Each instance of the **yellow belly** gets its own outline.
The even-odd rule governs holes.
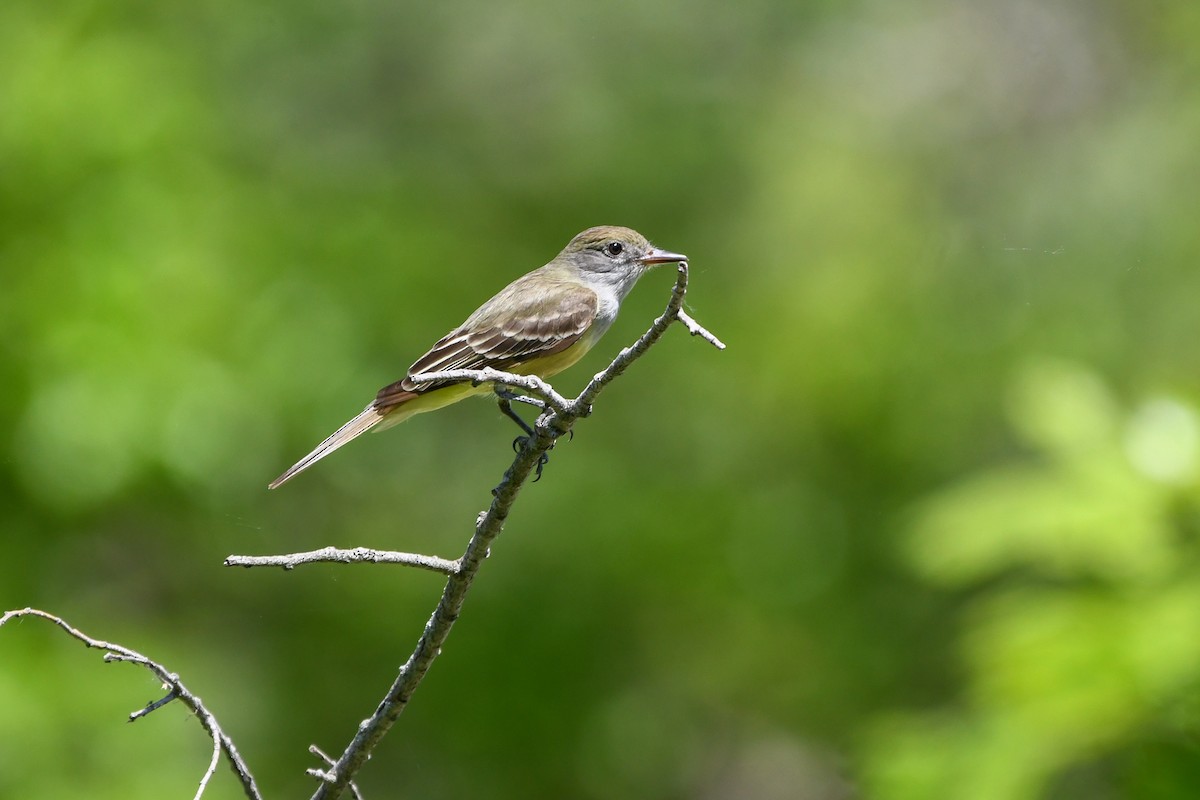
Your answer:
[[[536,375],[543,378],[547,378],[573,365],[578,361],[590,350],[592,343],[591,338],[585,334],[579,341],[564,350],[549,356],[535,359],[512,367],[509,371],[522,375]]]
[[[493,392],[493,385],[489,383],[474,386],[467,382],[449,385],[420,395],[397,406],[374,427],[376,431],[390,428],[417,414],[439,409],[457,402],[469,396]],[[579,341],[562,351],[549,356],[534,359],[510,368],[510,372],[521,375],[536,375],[543,378],[547,378],[573,365],[585,355],[593,343],[592,337],[585,335]]]

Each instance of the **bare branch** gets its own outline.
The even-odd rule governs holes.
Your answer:
[[[677,315],[678,320],[686,327],[691,335],[698,336],[711,344],[720,350],[726,349],[726,344],[702,326],[686,313],[684,310],[680,309]]]
[[[334,765],[319,775],[323,781],[313,796],[314,800],[338,797],[400,715],[441,648],[459,614],[469,588],[488,551],[489,545],[501,531],[515,497],[544,452],[552,446],[556,435],[540,423],[530,441],[520,451],[499,485],[494,489],[491,506],[478,519],[475,531],[460,562],[459,571],[450,576],[441,598],[425,627],[412,654],[401,668],[399,674],[371,717],[363,721],[351,742]]]
[[[224,733],[215,717],[204,705],[201,700],[187,689],[176,674],[169,672],[165,667],[126,647],[90,637],[57,616],[34,608],[7,611],[0,619],[0,627],[14,619],[25,617],[35,617],[48,620],[88,647],[105,651],[104,661],[126,661],[143,666],[156,676],[170,691],[168,699],[176,698],[195,714],[214,742],[214,757],[201,780],[195,798],[200,798],[214,772],[220,752],[224,752],[231,768],[241,782],[244,794],[252,800],[263,800],[254,779],[230,738]],[[130,722],[163,705],[167,701],[159,701],[129,715]]]
[[[173,690],[159,700],[150,702],[144,707],[129,714],[128,721],[132,722],[151,713],[159,708],[177,698]],[[105,662],[112,661],[125,661],[129,659],[111,654],[106,654],[104,658]]]
[[[577,419],[589,415],[596,395],[659,339],[672,322],[679,321],[692,333],[723,349],[722,342],[681,311],[688,280],[687,262],[681,262],[672,295],[665,311],[634,344],[622,350],[606,369],[596,375],[575,400],[567,401],[539,379],[487,370],[476,371],[460,370],[417,375],[421,383],[439,380],[470,380],[481,383],[490,381],[524,389],[545,399],[548,406],[493,493],[490,507],[477,518],[475,531],[454,573],[450,573],[448,583],[416,646],[374,713],[360,724],[355,736],[340,757],[326,770],[309,769],[307,773],[321,780],[312,800],[326,800],[339,797],[402,712],[437,655],[459,615],[468,590],[492,543],[502,530],[516,496],[558,436],[569,432]]]
[[[221,747],[219,739],[213,738],[213,753],[209,765],[200,782],[196,793],[193,800],[200,800],[206,788],[209,781],[216,771],[219,761],[221,753]]]
[[[492,383],[523,389],[546,401],[549,406],[557,411],[565,411],[569,402],[540,377],[533,375],[522,375],[504,372],[487,367],[481,370],[459,369],[416,374],[408,377],[412,383],[423,384],[444,381],[472,382],[473,384]]]
[[[315,745],[309,745],[309,753],[315,755],[328,765],[332,766],[336,763],[333,758],[327,754],[320,748]],[[351,781],[348,785],[354,800],[364,800],[363,796],[355,782]],[[305,773],[323,780],[327,780],[327,777],[323,770],[309,769]]]
[[[301,564],[323,562],[342,563],[385,563],[405,565],[450,575],[455,574],[459,568],[459,562],[429,555],[392,551],[380,551],[362,547],[347,549],[327,547],[317,550],[290,554],[259,556],[231,555],[225,559],[225,566],[260,567],[280,567],[288,571]]]
[[[677,279],[672,291],[672,296],[664,312],[654,321],[649,329],[631,345],[621,350],[609,365],[592,379],[580,394],[570,403],[569,414],[576,416],[587,416],[591,411],[591,406],[595,398],[606,385],[623,373],[628,366],[661,338],[666,329],[679,317],[688,282],[688,262],[679,262]]]

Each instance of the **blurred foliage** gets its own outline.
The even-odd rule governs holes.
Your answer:
[[[399,569],[312,567],[289,574],[224,570],[224,555],[359,545],[457,555],[510,456],[511,425],[485,402],[464,403],[350,447],[276,493],[264,484],[338,425],[482,300],[592,224],[625,224],[692,258],[691,311],[731,345],[721,354],[675,330],[612,388],[519,503],[439,662],[360,781],[369,797],[794,798],[1191,798],[1200,782],[1200,353],[1196,311],[1200,288],[1200,15],[1195,4],[996,0],[834,3],[389,3],[21,1],[0,4],[0,454],[0,607],[39,606],[165,662],[214,708],[272,797],[306,795],[309,742],[339,751],[405,659],[442,587],[438,577]],[[122,715],[159,695],[148,675],[100,659],[39,622],[0,631],[0,797],[181,797],[193,792],[210,750],[196,722],[172,707],[129,727]],[[602,344],[555,384],[571,393],[664,305],[671,276],[646,277]],[[206,797],[240,796],[224,768]]]

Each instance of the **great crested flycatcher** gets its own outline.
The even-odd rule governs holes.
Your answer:
[[[406,378],[384,387],[362,413],[354,417],[269,485],[275,488],[366,431],[391,427],[418,413],[439,409],[471,395],[491,391],[489,385],[474,386],[469,382],[412,383],[411,375],[456,369],[478,370],[488,367],[507,372],[548,377],[576,363],[612,324],[623,300],[643,273],[655,265],[685,261],[687,256],[657,249],[642,235],[625,227],[599,226],[581,232],[551,262],[517,279],[490,299],[410,366]]]

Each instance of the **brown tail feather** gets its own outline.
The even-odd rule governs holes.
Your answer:
[[[283,484],[302,471],[370,429],[384,419],[384,415],[376,408],[375,404],[371,404],[360,414],[346,423],[320,444],[310,453],[269,484],[268,488],[273,489]]]

